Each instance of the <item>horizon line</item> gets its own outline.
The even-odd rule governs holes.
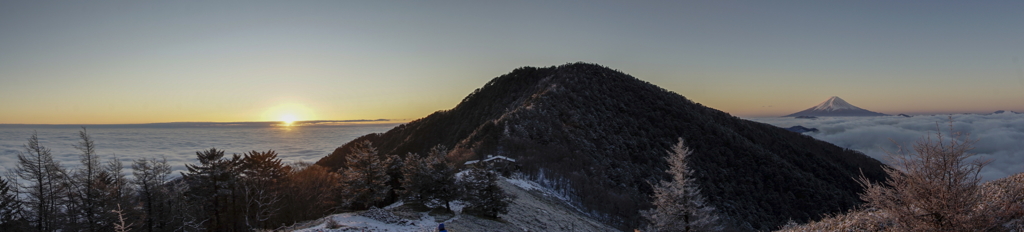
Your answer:
[[[159,126],[163,125],[168,126],[172,126],[176,125],[183,126],[231,126],[235,125],[239,126],[246,125],[276,125],[283,124],[284,121],[277,120],[275,121],[240,121],[226,122],[204,121],[190,121],[168,122],[136,123],[46,123],[0,123],[0,126],[129,126],[150,125]],[[412,120],[404,119],[353,119],[351,120],[306,120],[294,121],[292,126],[319,125],[337,125],[341,123],[379,123],[383,124],[394,123],[404,123]]]

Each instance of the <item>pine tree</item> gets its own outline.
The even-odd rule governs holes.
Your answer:
[[[450,211],[450,202],[457,199],[459,194],[455,181],[455,174],[457,171],[453,164],[446,160],[447,151],[443,146],[437,145],[426,156],[422,157],[416,154],[408,154],[403,164],[403,178],[401,182],[403,189],[403,197],[410,201],[437,204],[443,206]]]
[[[134,179],[132,182],[137,190],[139,199],[143,208],[143,228],[148,232],[156,231],[162,228],[165,224],[164,220],[169,217],[165,209],[167,208],[164,203],[168,197],[166,192],[169,191],[164,187],[167,177],[171,172],[171,168],[164,157],[160,159],[150,158],[149,159],[143,158],[135,160],[132,165]]]
[[[672,176],[672,182],[663,181],[654,188],[653,204],[655,208],[641,212],[642,216],[648,220],[653,231],[718,231],[722,229],[718,224],[719,219],[714,212],[714,208],[706,203],[693,177],[693,172],[688,168],[689,157],[692,153],[691,149],[685,146],[681,137],[678,143],[673,146],[666,159],[669,163],[670,168],[666,172]]]
[[[200,163],[199,165],[185,164],[187,171],[181,174],[189,186],[188,197],[191,203],[201,208],[202,215],[195,215],[199,218],[205,218],[209,219],[204,226],[211,231],[230,231],[239,230],[240,221],[238,217],[236,205],[237,201],[235,190],[239,173],[237,168],[240,158],[237,154],[230,159],[224,158],[224,151],[213,148],[207,151],[197,152],[197,159]]]
[[[506,193],[497,185],[498,176],[496,173],[479,168],[470,168],[468,172],[458,180],[458,184],[461,188],[461,199],[469,205],[465,208],[469,213],[473,213],[482,216],[497,218],[499,214],[507,213],[509,205],[515,197]]]
[[[345,168],[341,171],[343,188],[341,195],[345,206],[355,209],[365,209],[370,207],[385,200],[391,189],[390,183],[391,178],[387,173],[397,159],[397,157],[379,155],[377,151],[369,141],[364,141],[356,145],[351,154],[346,157]]]
[[[66,171],[53,158],[49,149],[40,144],[37,136],[34,132],[25,146],[26,152],[17,154],[19,163],[15,170],[18,177],[28,182],[19,186],[25,194],[24,204],[32,214],[28,219],[33,225],[36,231],[49,231],[58,230],[61,222],[66,202],[68,190]]]
[[[279,194],[279,186],[281,179],[287,175],[288,169],[277,156],[276,152],[272,150],[264,152],[251,151],[245,154],[241,160],[242,190],[244,201],[245,222],[248,228],[264,228],[272,226],[268,222],[282,207],[278,204],[282,198]]]

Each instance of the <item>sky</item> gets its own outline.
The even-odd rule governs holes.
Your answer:
[[[409,120],[454,107],[461,99],[491,79],[523,66],[551,66],[580,61],[604,65],[668,89],[710,107],[743,117],[781,116],[808,108],[836,95],[859,107],[888,114],[985,113],[1000,110],[1024,111],[1024,2],[1020,1],[557,1],[151,1],[0,1],[0,124],[119,124],[130,123],[388,119]]]

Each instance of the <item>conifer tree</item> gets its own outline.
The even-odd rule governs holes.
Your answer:
[[[459,194],[455,181],[455,174],[457,171],[453,164],[446,160],[447,152],[444,146],[438,145],[433,148],[426,156],[422,157],[416,154],[408,154],[403,164],[403,177],[402,181],[403,193],[403,197],[409,200],[417,202],[438,204],[451,211],[450,202],[457,199]]]
[[[719,217],[714,213],[714,208],[706,203],[693,177],[693,172],[688,168],[689,157],[692,153],[691,149],[685,146],[681,137],[678,143],[673,146],[666,159],[669,163],[669,168],[666,172],[672,176],[672,182],[663,181],[654,188],[653,204],[655,208],[641,212],[642,216],[648,220],[652,231],[718,231],[722,229],[718,224]]]
[[[507,213],[509,204],[514,200],[514,196],[507,194],[497,185],[498,175],[491,171],[485,170],[481,168],[470,168],[468,172],[458,180],[458,184],[461,188],[461,199],[468,204],[467,208],[468,212],[488,217],[497,218],[499,214]]]
[[[243,205],[244,209],[246,225],[251,228],[263,228],[271,226],[268,222],[282,207],[278,204],[282,198],[279,194],[279,185],[281,181],[288,173],[288,169],[277,156],[276,152],[271,150],[264,152],[251,151],[245,154],[241,160],[242,190],[244,201]]]
[[[224,158],[224,151],[213,148],[207,151],[197,152],[197,159],[200,165],[186,164],[187,172],[182,173],[183,178],[189,183],[189,190],[187,195],[191,203],[200,208],[203,215],[196,215],[200,218],[208,219],[203,226],[211,231],[229,231],[238,230],[239,222],[235,206],[237,202],[235,195],[238,173],[237,165],[241,157],[236,154],[230,159]]]
[[[369,141],[363,141],[356,146],[351,153],[347,156],[344,168],[341,172],[342,176],[342,191],[341,195],[345,206],[355,209],[365,209],[370,207],[385,200],[391,189],[390,183],[391,178],[387,173],[397,159],[397,157],[379,155],[377,151]]]

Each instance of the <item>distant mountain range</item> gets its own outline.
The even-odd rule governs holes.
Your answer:
[[[767,124],[745,120],[694,102],[680,95],[618,71],[594,64],[575,63],[543,68],[523,67],[496,78],[471,93],[452,109],[439,111],[380,134],[366,135],[340,147],[316,163],[336,170],[344,165],[345,158],[357,143],[368,140],[383,154],[395,155],[424,154],[437,144],[451,149],[448,159],[460,164],[492,155],[500,155],[513,158],[523,174],[565,194],[570,204],[599,220],[620,229],[631,231],[642,223],[638,211],[651,208],[652,183],[669,179],[665,152],[681,137],[694,152],[690,164],[702,192],[732,229],[743,231],[777,229],[789,221],[804,222],[855,208],[861,203],[857,194],[863,190],[853,179],[862,173],[875,182],[886,179],[882,163],[861,153]],[[391,173],[396,178],[401,178],[400,173]]]
[[[888,115],[871,111],[855,106],[836,96],[832,96],[827,100],[813,107],[799,112],[784,116],[785,117],[812,116],[818,117],[827,116],[886,116]]]
[[[787,128],[786,129],[786,130],[798,133],[814,132],[818,132],[819,130],[815,128],[807,128],[802,126],[796,125],[798,126],[794,126]]]

